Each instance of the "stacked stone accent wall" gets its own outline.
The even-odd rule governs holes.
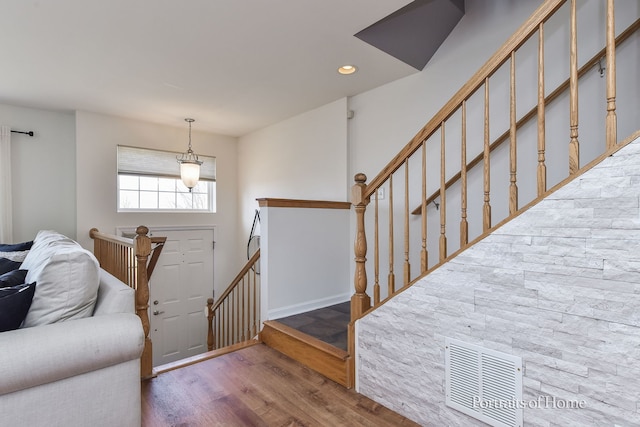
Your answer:
[[[639,426],[640,419],[640,140],[636,140],[471,247],[381,307],[357,322],[357,391],[426,426],[463,426],[486,425],[445,405],[444,338],[451,337],[523,358],[523,400],[558,399],[584,402],[583,409],[524,408],[525,426]]]

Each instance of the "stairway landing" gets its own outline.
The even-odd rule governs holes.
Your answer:
[[[348,324],[350,320],[350,301],[299,314],[282,318],[276,320],[281,323],[292,328],[318,339],[337,348],[347,351],[347,334]]]
[[[350,319],[349,302],[275,320],[265,321],[264,326],[260,334],[260,339],[263,343],[305,365],[332,380],[346,387],[351,387],[350,359],[347,350],[348,323]]]

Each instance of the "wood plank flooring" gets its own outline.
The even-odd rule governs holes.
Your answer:
[[[143,427],[182,426],[332,426],[418,426],[415,423],[355,392],[339,385],[282,354],[262,344],[258,344],[225,355],[161,374],[156,378],[142,383],[142,399]]]

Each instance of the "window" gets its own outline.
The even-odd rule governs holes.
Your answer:
[[[118,211],[122,212],[131,211],[162,211],[215,212],[216,206],[215,157],[199,156],[202,161],[200,181],[190,192],[181,181],[179,174],[179,165],[175,158],[179,153],[122,146],[118,146]]]

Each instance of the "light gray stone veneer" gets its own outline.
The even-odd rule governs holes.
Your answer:
[[[444,387],[444,338],[450,337],[522,357],[524,366],[523,393],[525,401],[547,396],[586,403],[584,409],[527,408],[523,411],[526,426],[640,426],[640,139],[632,143],[502,227],[358,322],[357,327],[357,385],[359,392],[424,425],[451,426],[471,426],[484,424],[446,406]]]

